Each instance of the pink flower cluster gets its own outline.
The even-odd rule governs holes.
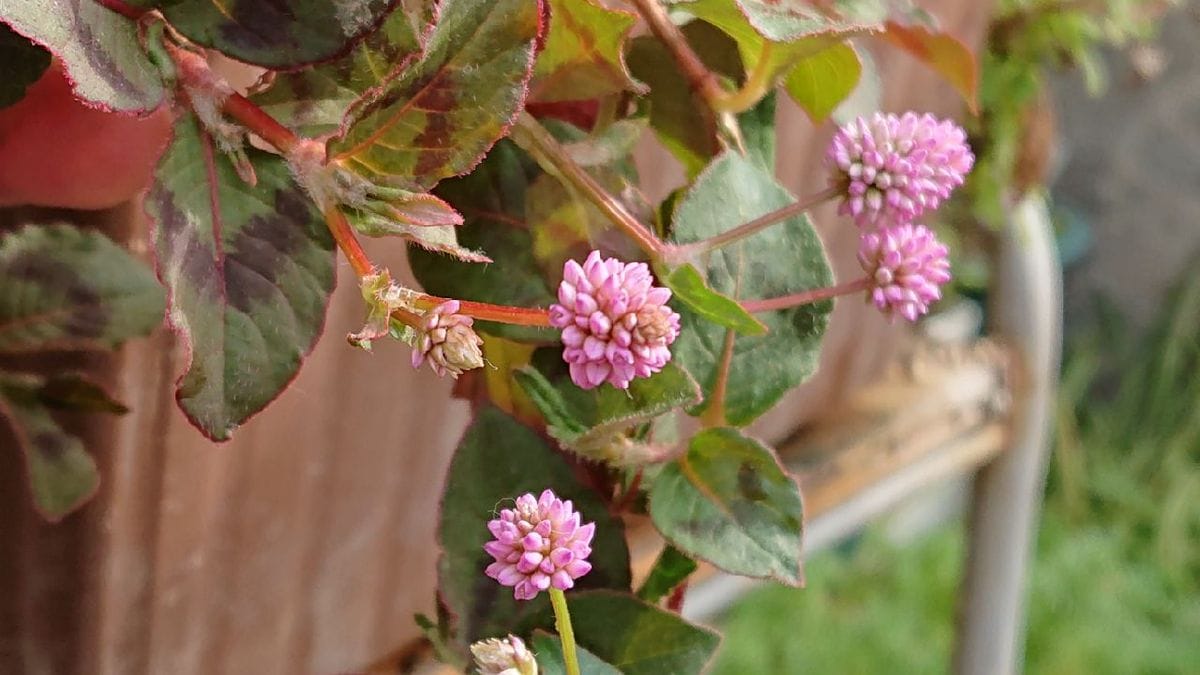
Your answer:
[[[498,518],[488,522],[488,529],[495,538],[484,546],[484,550],[496,560],[486,568],[486,574],[506,586],[513,587],[516,600],[529,600],[551,587],[561,590],[572,589],[575,580],[588,573],[592,566],[586,559],[591,553],[590,545],[595,531],[595,523],[582,524],[580,514],[574,510],[571,500],[560,500],[552,490],[546,489],[537,499],[530,492],[517,498],[514,509],[502,509]]]
[[[932,115],[909,112],[901,116],[877,113],[868,119],[860,117],[838,130],[828,149],[826,158],[834,173],[832,180],[835,186],[844,190],[840,212],[853,218],[860,227],[873,228],[908,222],[937,207],[955,188],[963,183],[974,162],[974,157],[966,143],[966,132],[952,121],[935,119]]]
[[[420,367],[427,359],[437,376],[443,376],[448,373],[455,379],[465,371],[484,366],[481,348],[482,340],[473,330],[473,318],[458,313],[462,304],[457,300],[447,300],[425,313],[417,330],[416,342],[412,354],[411,363],[414,368]]]
[[[650,271],[645,263],[626,263],[614,258],[602,259],[599,251],[593,251],[581,265],[572,259],[564,265],[564,276],[558,290],[558,302],[549,308],[551,326],[561,329],[564,346],[563,358],[568,363],[572,380],[581,388],[592,389],[606,382],[624,390],[635,377],[647,377],[661,370],[671,358],[670,346],[679,334],[679,316],[665,304],[671,298],[671,290],[654,285]]]
[[[932,232],[923,225],[899,224],[880,231],[862,234],[857,258],[870,279],[869,300],[892,320],[898,315],[912,322],[928,311],[929,305],[941,297],[940,286],[951,278],[947,247],[938,241]]]

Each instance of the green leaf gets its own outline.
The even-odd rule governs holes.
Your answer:
[[[146,205],[156,222],[154,237],[160,277],[172,292],[169,319],[188,346],[189,368],[178,384],[176,399],[187,416],[206,436],[225,441],[239,425],[270,403],[292,380],[322,331],[327,301],[335,283],[334,244],[319,212],[295,183],[287,164],[280,157],[248,147],[246,151],[259,180],[254,188],[243,182],[194,117],[184,116],[176,123],[174,139],[159,165]]]
[[[638,590],[636,595],[642,600],[653,603],[657,602],[671,592],[688,578],[698,567],[696,562],[674,547],[668,544],[664,547],[646,579]]]
[[[737,118],[747,156],[756,161],[768,172],[774,173],[776,165],[776,152],[777,148],[775,119],[776,115],[776,94],[772,91],[766,95],[752,108],[738,115]]]
[[[673,291],[675,297],[701,317],[716,324],[727,327],[746,335],[761,335],[767,332],[767,327],[748,312],[736,301],[708,287],[704,279],[693,265],[685,264],[673,270],[662,282]]]
[[[38,402],[50,409],[57,410],[88,412],[99,412],[122,415],[128,412],[128,408],[116,400],[101,386],[78,373],[57,373],[46,378],[34,392]]]
[[[0,108],[9,106],[24,98],[27,88],[39,79],[51,63],[51,53],[15,32],[5,24],[0,23],[0,63],[4,63],[6,71],[4,79],[0,83]]]
[[[803,510],[799,490],[794,480],[785,473],[771,449],[731,428],[714,428],[702,431],[691,439],[686,456],[665,466],[653,482],[649,495],[649,513],[656,527],[671,544],[691,556],[705,560],[730,573],[757,578],[770,578],[793,585],[802,583],[800,560]]]
[[[556,301],[549,284],[539,273],[533,252],[532,238],[525,220],[528,185],[541,171],[510,142],[498,144],[485,162],[469,175],[444,182],[437,193],[465,218],[465,224],[457,229],[458,242],[466,249],[483,252],[495,262],[485,265],[457,261],[413,247],[408,248],[408,258],[415,275],[426,291],[439,296],[525,307],[545,307]],[[477,321],[477,330],[513,339],[542,340],[554,339],[556,335],[548,330]]]
[[[217,50],[238,60],[270,68],[284,69],[326,60],[345,52],[355,39],[373,29],[392,6],[391,0],[290,0],[286,2],[269,2],[261,0],[158,0],[150,4],[159,8],[171,26],[192,41]]]
[[[293,71],[275,73],[271,87],[251,97],[264,111],[285,125],[309,137],[316,137],[339,131],[350,108],[375,94],[386,78],[410,66],[422,51],[422,38],[433,18],[434,6],[430,0],[404,0],[386,18],[380,28],[370,33],[347,54],[333,61]]]
[[[531,430],[495,408],[483,406],[462,439],[450,465],[443,496],[438,540],[443,550],[439,563],[439,592],[458,621],[457,635],[464,645],[482,638],[506,634],[525,618],[549,611],[549,599],[544,593],[534,600],[519,602],[513,599],[511,590],[483,574],[492,559],[482,548],[491,537],[486,524],[502,508],[527,491],[536,495],[548,487],[563,499],[571,499],[584,520],[597,523],[590,559],[594,568],[578,581],[578,588],[630,588],[629,557],[621,521],[612,516],[596,494],[579,483],[571,466]]]
[[[641,139],[648,125],[647,120],[640,118],[617,120],[602,130],[576,141],[563,143],[564,149],[573,161],[583,167],[597,167],[610,165],[627,159]]]
[[[539,675],[566,675],[566,669],[561,640],[558,636],[552,635],[543,631],[535,631],[532,642],[532,649],[536,655],[539,668]],[[581,675],[622,675],[621,671],[608,664],[581,646],[576,645],[576,654]]]
[[[862,64],[854,47],[843,42],[801,59],[793,66],[784,83],[787,92],[806,112],[814,124],[822,123],[831,115],[834,109],[854,91],[862,74]]]
[[[64,65],[76,95],[96,106],[111,110],[144,113],[156,108],[163,99],[164,91],[159,72],[139,46],[136,23],[91,0],[3,0],[0,10],[0,19],[18,33],[50,50]]]
[[[505,132],[523,105],[541,23],[540,0],[442,0],[438,20],[421,59],[386,82],[367,104],[351,111],[347,130],[329,142],[329,154],[369,174],[394,177],[406,187],[427,189],[443,178],[469,172]]]
[[[697,174],[722,149],[717,137],[717,126],[709,106],[693,92],[689,83],[680,73],[676,62],[664,45],[653,36],[641,36],[631,41],[628,59],[632,74],[651,88],[648,99],[650,125],[662,143],[683,165],[689,177]],[[741,77],[742,68],[736,44],[718,29],[702,21],[693,21],[682,28],[689,42],[710,70],[734,79]]]
[[[757,315],[770,331],[762,336],[736,336],[725,401],[727,421],[738,426],[748,424],[778,401],[787,390],[800,384],[816,370],[820,347],[832,304],[828,301]],[[807,218],[799,215],[709,254],[706,278],[709,288],[735,299],[769,298],[832,285],[833,279],[819,238]],[[713,236],[796,201],[755,162],[729,152],[710,166],[696,181],[675,210],[673,233],[677,241],[685,243]],[[704,319],[684,305],[679,307],[684,325],[672,350],[678,362],[698,379],[708,398],[715,384],[727,329]]]
[[[688,373],[673,363],[668,363],[661,371],[648,378],[636,378],[625,391],[606,384],[591,390],[581,390],[560,372],[553,382],[535,367],[526,367],[514,373],[515,378],[546,419],[548,433],[566,447],[583,451],[600,448],[619,433],[674,410],[695,405],[700,399],[698,386]]]
[[[567,599],[578,644],[625,675],[662,675],[666,673],[702,673],[720,643],[720,636],[710,629],[691,624],[675,614],[642,602],[630,594],[602,590],[567,593]]]
[[[609,9],[594,0],[548,0],[551,17],[545,46],[539,55],[530,87],[530,99],[542,102],[566,101],[592,99],[626,91],[642,94],[646,92],[645,86],[633,80],[624,62],[623,47],[630,31],[637,21],[637,15],[626,11]]]
[[[850,37],[879,31],[881,27],[876,24],[842,20],[828,17],[810,3],[799,0],[739,0],[735,3],[724,0],[696,0],[692,2],[681,2],[677,6],[688,13],[715,25],[736,41],[738,50],[747,72],[760,67],[759,62],[764,58],[768,60],[760,66],[766,70],[769,81],[774,81],[785,74],[802,59],[826,49]]]
[[[964,43],[952,35],[922,25],[906,25],[888,20],[884,36],[887,41],[908,52],[925,63],[946,79],[963,98],[972,112],[978,112],[978,67],[974,54]]]
[[[0,352],[61,348],[112,348],[130,338],[146,334],[162,322],[165,303],[163,291],[148,267],[100,233],[63,224],[30,225],[0,238],[0,345]]]
[[[61,428],[35,394],[38,384],[33,378],[17,378],[6,376],[0,379],[0,417],[7,418],[25,458],[31,492],[38,511],[48,520],[57,522],[87,501],[98,489],[99,477],[95,462],[85,450],[82,441]]]

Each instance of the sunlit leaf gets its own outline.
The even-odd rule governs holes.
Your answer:
[[[853,92],[862,74],[862,64],[856,51],[850,44],[841,42],[796,62],[785,78],[784,85],[788,93],[805,111],[814,123],[820,123],[829,118],[835,108]]]
[[[610,9],[595,0],[548,0],[551,18],[545,46],[538,57],[530,90],[530,100],[547,102],[590,99],[626,91],[645,93],[645,86],[632,79],[624,63],[623,49],[629,33],[637,20],[636,15],[626,11]]]

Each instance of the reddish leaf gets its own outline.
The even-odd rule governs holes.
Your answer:
[[[919,25],[905,25],[892,21],[887,21],[884,38],[894,45],[910,53],[928,65],[945,78],[965,100],[973,113],[978,113],[978,67],[974,54],[962,41],[952,35]]]
[[[506,132],[524,102],[533,64],[535,44],[542,30],[543,14],[541,0],[442,0],[438,22],[428,40],[426,52],[420,60],[387,82],[369,104],[352,111],[348,129],[329,143],[329,155],[370,175],[393,177],[405,187],[423,191],[444,178],[470,171]]]

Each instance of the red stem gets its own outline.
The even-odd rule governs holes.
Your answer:
[[[94,0],[100,5],[110,10],[133,20],[137,20],[149,10],[133,7],[120,0]]]
[[[549,315],[548,310],[501,305],[465,300],[459,300],[460,306],[460,313],[478,319],[516,325],[539,327],[550,327]],[[422,309],[428,310],[451,299],[420,293],[413,303]]]
[[[336,203],[328,205],[322,205],[325,221],[336,242],[348,259],[357,276],[362,278],[374,273],[375,268],[359,242],[346,216]]]
[[[870,287],[871,281],[867,276],[848,283],[805,291],[785,296],[766,299],[742,301],[741,305],[746,311],[754,313],[779,310],[813,303],[843,295],[864,291]]]
[[[223,103],[223,111],[236,120],[243,126],[285,154],[289,153],[297,147],[301,140],[294,132],[281,124],[252,102],[241,95],[235,93],[228,96]]]

